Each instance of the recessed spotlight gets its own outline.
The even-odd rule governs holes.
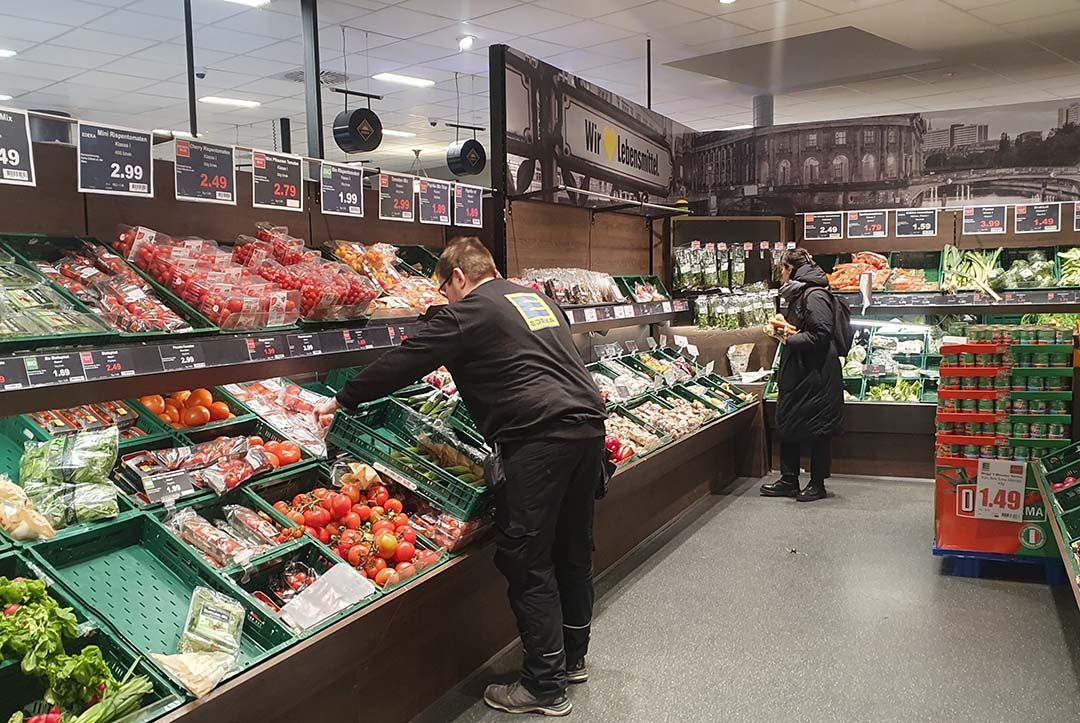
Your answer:
[[[0,94],[0,101],[5,101],[12,100],[13,96],[4,94]]]
[[[419,78],[391,73],[380,73],[372,76],[373,79],[381,81],[402,84],[417,87],[430,87],[435,85],[435,81],[427,79]]]
[[[416,133],[394,130],[390,130],[384,128],[382,132],[384,136],[398,137],[407,138],[415,137]]]
[[[470,35],[462,36],[458,41],[458,46],[460,51],[466,51],[470,50],[473,46],[475,41],[475,37]]]
[[[17,55],[17,51],[8,49],[4,49],[0,48],[0,58],[9,58],[13,57]]]
[[[194,138],[190,132],[180,130],[158,129],[153,129],[152,132],[154,135],[174,137],[175,138]]]
[[[198,99],[201,102],[209,104],[229,106],[245,108],[253,108],[258,107],[262,104],[256,101],[237,99],[225,97],[205,96]]]
[[[737,0],[719,0],[720,4],[729,5],[727,4],[732,4]]]
[[[251,7],[257,7],[268,4],[271,0],[224,0],[227,2],[243,5]]]

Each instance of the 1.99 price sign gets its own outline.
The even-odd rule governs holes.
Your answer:
[[[480,228],[483,224],[482,207],[483,187],[456,184],[454,191],[454,225],[462,227]]]
[[[152,137],[150,133],[116,127],[79,122],[77,126],[78,140],[78,191],[83,192],[144,197],[153,197]]]
[[[294,211],[303,211],[303,192],[302,161],[300,157],[252,150],[253,206],[257,208],[278,209]]]
[[[379,216],[381,220],[414,221],[414,177],[382,172],[379,176]]]
[[[27,113],[0,107],[0,184],[8,184],[32,186],[36,185],[36,179]]]
[[[969,206],[963,208],[963,223],[962,234],[969,235],[1004,234],[1006,230],[1006,219],[1007,207],[1003,205],[994,205],[992,206]]]
[[[419,182],[419,202],[420,222],[427,224],[450,225],[450,204],[451,183],[422,179]]]
[[[326,214],[359,217],[364,216],[363,195],[363,168],[329,163],[324,161],[321,166],[320,179],[320,196],[322,212]]]
[[[199,141],[177,139],[175,143],[175,196],[177,200],[227,204],[236,205],[234,151],[232,147],[216,145]]]

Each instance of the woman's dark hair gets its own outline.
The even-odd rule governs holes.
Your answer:
[[[805,248],[794,248],[786,251],[782,259],[782,264],[789,267],[793,272],[802,266],[812,264],[813,259],[810,253]]]

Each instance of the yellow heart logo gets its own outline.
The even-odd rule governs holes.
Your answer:
[[[616,132],[610,127],[605,127],[603,133],[603,144],[605,152],[610,161],[613,159],[616,151],[618,141]]]

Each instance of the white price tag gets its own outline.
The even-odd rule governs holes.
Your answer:
[[[709,361],[704,368],[706,374],[712,374],[715,365],[715,361]]]
[[[675,344],[677,348],[683,348],[687,347],[689,343],[687,338],[685,336],[677,335],[673,335],[673,339]]]
[[[624,319],[626,315],[625,314],[625,310],[623,306],[614,306],[614,314],[616,319]]]
[[[625,318],[631,318],[635,317],[635,308],[631,305],[627,305],[622,307],[624,311]]]
[[[1027,463],[1004,460],[980,460],[976,487],[971,505],[975,518],[1007,521],[1021,523],[1024,515],[1024,497],[1027,467]],[[958,506],[965,506],[964,494],[958,494]]]
[[[597,322],[597,313],[595,308],[584,308],[584,318],[586,323]]]
[[[664,349],[667,345],[667,337],[665,334],[661,334],[659,338],[659,346]],[[655,348],[656,344],[653,344],[652,347]]]
[[[699,351],[696,345],[687,345],[686,350],[692,357],[696,359],[699,355]]]
[[[670,301],[662,302],[663,313],[672,313],[672,304]]]

